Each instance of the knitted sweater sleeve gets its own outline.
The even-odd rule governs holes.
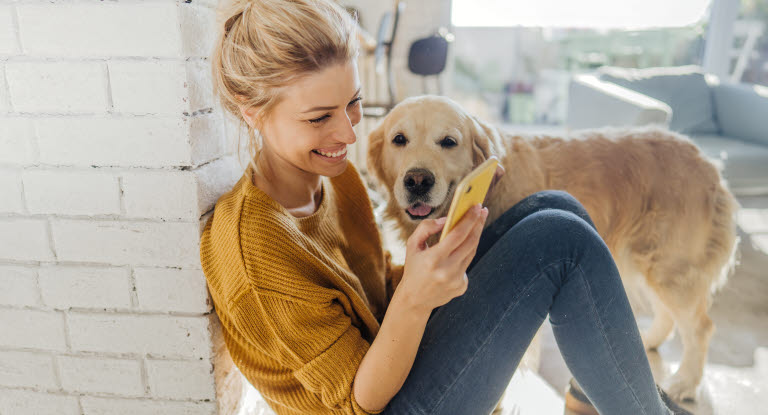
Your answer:
[[[243,297],[256,304],[241,304],[233,319],[237,330],[253,345],[292,370],[294,376],[307,390],[315,394],[324,405],[341,413],[359,415],[377,414],[385,410],[368,411],[360,406],[355,399],[353,391],[354,378],[360,363],[370,346],[369,342],[362,337],[359,329],[351,321],[338,300],[326,301],[292,297],[282,293],[260,290],[256,295]]]

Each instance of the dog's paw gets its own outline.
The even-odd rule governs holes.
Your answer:
[[[674,400],[679,402],[680,401],[687,400],[694,401],[696,398],[698,383],[694,379],[677,374],[676,374],[662,382],[661,387]]]

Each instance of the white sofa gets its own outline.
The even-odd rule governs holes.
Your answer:
[[[604,67],[593,73],[573,76],[569,89],[567,124],[570,129],[596,128],[606,126],[638,126],[657,124],[689,136],[709,157],[724,160],[724,174],[732,191],[738,195],[768,194],[768,87],[722,82],[715,75],[705,74],[696,65],[682,67],[635,69]]]

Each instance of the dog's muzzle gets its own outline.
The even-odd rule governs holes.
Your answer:
[[[416,197],[425,195],[431,190],[435,183],[435,177],[429,170],[422,168],[415,168],[417,169],[412,169],[407,172],[404,177],[404,186],[411,196],[415,196]]]

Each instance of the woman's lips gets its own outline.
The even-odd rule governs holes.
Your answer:
[[[333,148],[327,148],[329,149],[323,148],[316,149],[314,150],[321,151],[327,153],[334,153],[340,151],[346,147],[344,146],[339,146],[341,147]]]
[[[315,150],[311,152],[325,160],[333,162],[340,161],[346,158],[348,153],[348,151],[344,151],[344,153],[335,157],[326,156],[322,154],[321,154]]]

